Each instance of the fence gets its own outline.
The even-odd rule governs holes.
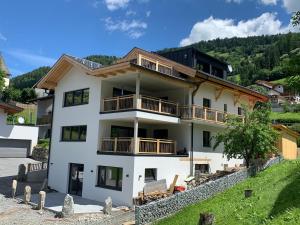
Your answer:
[[[141,206],[136,206],[135,211],[135,220],[137,225],[148,224],[157,220],[175,213],[180,210],[187,206],[207,199],[213,196],[218,193],[226,190],[238,183],[246,179],[253,174],[253,168],[245,169],[232,174],[228,175],[216,180],[208,182],[192,189],[184,192],[173,195],[170,197],[166,198]],[[263,169],[278,163],[282,161],[282,157],[278,157],[269,160],[263,167]]]

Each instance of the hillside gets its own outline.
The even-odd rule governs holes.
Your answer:
[[[11,86],[17,89],[31,88],[34,84],[35,84],[44,76],[49,72],[50,68],[51,67],[41,67],[32,71],[18,76],[11,79]],[[116,56],[95,55],[92,55],[85,57],[85,58],[92,61],[97,62],[103,65],[110,65],[118,59]]]
[[[203,41],[190,45],[197,49],[232,65],[234,71],[228,79],[244,86],[252,85],[257,79],[270,80],[278,80],[289,76],[288,65],[289,61],[300,55],[300,33],[289,33],[287,34],[265,36],[260,36],[241,38],[233,38],[219,39],[208,41]],[[171,51],[178,48],[161,50],[164,52],[167,51]]]
[[[274,166],[260,173],[255,177],[247,179],[247,180],[224,192],[219,194],[212,198],[197,204],[188,207],[171,217],[163,220],[157,223],[159,225],[179,225],[183,224],[187,225],[198,224],[199,218],[199,214],[205,212],[210,212],[214,214],[216,219],[215,225],[259,225],[263,224],[268,225],[273,225],[286,224],[295,225],[299,224],[300,212],[300,194],[299,196],[300,185],[299,160],[297,161],[286,161],[280,164]],[[244,189],[253,189],[253,197],[245,199],[244,194]]]

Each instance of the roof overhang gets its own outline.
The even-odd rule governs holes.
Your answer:
[[[246,96],[250,99],[254,101],[266,102],[269,100],[268,96],[264,95],[252,90],[242,86],[235,84],[223,79],[207,74],[201,71],[198,71],[196,75],[196,81],[199,80],[197,81],[201,83],[206,82],[212,83],[215,85],[221,87],[219,88],[224,88],[230,91],[235,93],[237,95],[242,95]]]
[[[9,114],[13,114],[23,111],[23,108],[13,105],[8,103],[0,102],[0,109],[3,109],[5,113]]]

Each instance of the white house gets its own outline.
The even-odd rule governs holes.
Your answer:
[[[0,52],[0,70],[1,70],[5,73],[4,82],[5,87],[8,87],[9,85],[9,81],[10,81],[9,79],[10,73],[5,63],[3,56],[2,56]]]
[[[123,58],[113,65],[104,67],[100,64],[66,55],[62,56],[55,64],[47,75],[38,83],[37,87],[51,90],[55,90],[48,184],[51,188],[60,192],[80,195],[86,198],[103,201],[110,195],[115,204],[132,206],[134,197],[138,197],[138,192],[142,191],[145,183],[155,180],[166,179],[169,186],[176,174],[180,175],[177,184],[183,184],[184,180],[196,170],[207,173],[222,169],[227,166],[232,167],[243,163],[242,159],[234,159],[228,160],[223,154],[222,146],[212,150],[212,136],[224,129],[224,120],[227,114],[238,114],[243,120],[241,104],[247,104],[252,108],[257,101],[267,101],[267,97],[251,90],[231,83],[223,79],[178,63],[153,53],[135,47]]]
[[[38,136],[38,128],[33,126],[11,125],[7,125],[7,115],[17,113],[23,110],[23,109],[14,105],[6,103],[0,101],[0,158],[4,157],[8,158],[23,157],[27,157],[31,155],[33,147],[37,144]]]

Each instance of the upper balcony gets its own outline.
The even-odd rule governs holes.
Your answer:
[[[178,117],[179,115],[179,104],[175,102],[170,101],[154,97],[141,95],[138,96],[134,94],[132,95],[121,96],[106,98],[104,98],[102,104],[102,112],[118,112],[130,110],[141,110],[149,112],[164,114],[165,115]]]

